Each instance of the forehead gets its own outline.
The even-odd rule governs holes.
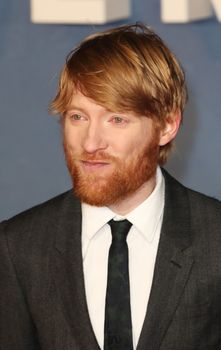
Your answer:
[[[68,111],[74,109],[83,110],[87,111],[87,110],[92,112],[95,111],[103,113],[114,113],[128,115],[132,115],[135,117],[140,118],[144,115],[139,114],[134,111],[126,109],[124,110],[117,108],[113,108],[111,109],[104,105],[87,96],[79,90],[74,88],[72,96],[68,105],[66,109]],[[151,118],[145,117],[146,119],[150,119]],[[107,100],[107,104],[108,106],[108,102]]]
[[[77,108],[84,109],[82,108],[88,109],[86,108],[91,108],[96,109],[101,111],[105,111],[105,108],[98,104],[97,102],[90,98],[84,95],[81,91],[77,90],[74,90],[71,101],[70,100],[70,105],[68,108],[68,109]]]

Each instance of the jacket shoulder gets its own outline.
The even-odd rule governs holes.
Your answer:
[[[193,212],[193,217],[195,222],[194,224],[196,225],[203,222],[204,226],[204,228],[209,228],[215,233],[218,229],[219,235],[221,231],[221,203],[218,199],[211,197],[190,189],[186,190],[188,191],[189,201],[192,214]]]
[[[208,221],[218,223],[220,223],[221,227],[221,201],[217,199],[204,194],[189,188],[181,184],[164,170],[163,171],[164,175],[166,184],[166,191],[171,194],[171,200],[176,199],[176,204],[183,201],[187,201],[190,208],[191,215],[194,220],[204,221]]]
[[[0,224],[1,228],[10,236],[14,234],[20,236],[25,233],[35,231],[41,232],[41,230],[45,232],[48,227],[50,232],[53,227],[57,225],[59,218],[62,214],[63,210],[67,207],[71,206],[74,208],[79,208],[79,201],[75,197],[72,190],[70,190],[46,201],[20,213],[9,219],[4,221]]]

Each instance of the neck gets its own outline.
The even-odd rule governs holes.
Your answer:
[[[122,200],[108,207],[115,213],[123,216],[127,214],[141,204],[144,200],[148,198],[153,191],[155,187],[156,183],[156,173],[153,177],[146,182],[136,191],[132,194],[129,195]]]

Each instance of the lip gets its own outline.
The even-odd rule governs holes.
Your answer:
[[[109,163],[104,161],[97,160],[93,160],[92,162],[92,160],[86,161],[82,160],[81,163],[82,164],[84,168],[92,170],[100,169],[105,167],[109,165]]]

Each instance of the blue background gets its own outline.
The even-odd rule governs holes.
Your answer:
[[[56,118],[48,115],[47,111],[49,102],[55,93],[58,76],[66,55],[84,36],[103,29],[128,22],[142,21],[152,26],[179,58],[186,72],[189,91],[189,102],[186,110],[184,122],[177,139],[176,151],[167,166],[171,173],[186,185],[204,193],[221,199],[221,162],[220,158],[221,150],[221,119],[220,114],[221,86],[221,24],[214,17],[208,20],[186,24],[163,24],[160,20],[160,0],[134,0],[132,6],[132,16],[128,20],[102,26],[82,25],[47,25],[31,24],[30,18],[29,0],[2,0],[0,4],[0,116],[0,219],[6,218],[47,199],[69,188],[70,182],[63,158],[59,126]]]

